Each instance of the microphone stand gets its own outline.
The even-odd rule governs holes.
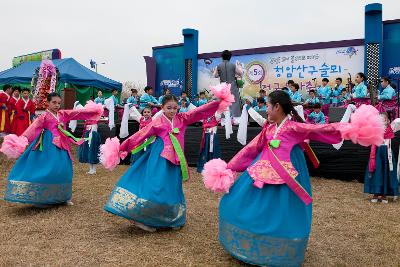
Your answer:
[[[318,91],[316,78],[312,78],[312,79],[314,83],[316,97],[319,99],[320,102],[322,98],[321,97],[320,95],[319,97]]]

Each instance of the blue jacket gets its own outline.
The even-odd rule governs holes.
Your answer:
[[[196,104],[198,104],[195,106],[199,107],[203,105],[208,103],[208,101],[205,97],[204,99],[199,99]]]
[[[137,97],[131,96],[127,99],[127,103],[130,104],[137,105],[138,103],[138,99],[136,98]]]
[[[367,86],[363,83],[361,83],[359,84],[353,88],[354,99],[355,98],[363,98],[367,97],[368,91]]]
[[[381,100],[390,100],[394,97],[396,96],[396,91],[389,85],[379,94],[378,99]]]
[[[291,97],[292,102],[301,102],[302,98],[302,96],[300,92],[298,91],[297,90],[294,94],[292,91],[289,91],[290,99]]]
[[[325,124],[325,117],[323,113],[321,112],[318,113],[318,114],[313,111],[312,113],[308,115],[308,119],[312,121],[317,124]]]
[[[147,107],[149,102],[154,104],[158,105],[159,103],[155,97],[146,93],[144,93],[140,98],[140,108],[142,108],[142,109],[146,107],[146,105]]]
[[[332,102],[333,104],[334,102],[334,104],[339,102],[338,99],[339,95],[340,97],[341,92],[344,87],[341,85],[340,84],[337,88],[333,88],[331,92]]]
[[[103,98],[98,97],[97,98],[96,97],[94,101],[96,104],[100,104],[104,105],[104,103],[105,99]]]
[[[317,95],[322,98],[322,103],[325,104],[330,104],[331,90],[330,85],[329,87],[328,85],[324,87],[320,86],[317,90]]]
[[[254,110],[258,112],[261,111],[267,111],[265,104],[264,106],[260,108],[259,106],[254,107]]]
[[[304,102],[311,105],[316,105],[314,104],[320,103],[319,99],[316,97],[312,98],[309,98]]]

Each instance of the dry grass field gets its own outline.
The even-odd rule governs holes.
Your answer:
[[[128,166],[118,166],[115,171],[109,172],[99,167],[96,177],[86,174],[88,166],[75,162],[74,190],[73,197],[74,206],[62,206],[46,209],[40,209],[25,205],[13,204],[0,200],[0,266],[246,266],[232,258],[222,249],[217,240],[218,222],[217,216],[219,197],[209,192],[203,187],[200,176],[191,167],[192,179],[184,184],[188,207],[187,225],[178,231],[171,230],[148,233],[131,226],[127,220],[112,215],[103,211],[103,207],[115,183]],[[362,183],[313,178],[314,210],[312,231],[304,265],[305,266],[400,266],[400,202],[391,202],[387,204],[372,204],[362,192]],[[0,193],[4,192],[8,173],[14,163],[0,155]]]

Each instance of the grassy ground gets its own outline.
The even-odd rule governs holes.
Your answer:
[[[87,165],[75,163],[75,170],[73,200],[75,206],[61,206],[49,209],[39,209],[28,206],[7,203],[0,199],[0,266],[187,266],[243,266],[240,262],[233,259],[222,249],[217,240],[218,222],[217,212],[219,197],[208,192],[203,186],[199,177],[192,168],[192,179],[184,184],[188,207],[187,225],[179,231],[164,231],[153,233],[147,233],[133,227],[126,220],[106,213],[102,209],[115,183],[128,166],[120,166],[112,173],[99,168],[96,176],[86,175]],[[304,266],[400,266],[400,202],[386,204],[371,204],[362,193],[362,184],[357,183],[313,178],[314,208],[312,232]],[[0,193],[5,191],[6,177],[14,162],[0,157]]]

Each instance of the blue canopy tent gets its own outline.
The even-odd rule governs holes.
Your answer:
[[[59,93],[66,83],[68,87],[75,89],[77,99],[84,104],[93,94],[96,98],[97,90],[102,89],[104,92],[104,96],[106,97],[111,94],[111,89],[117,89],[120,93],[122,90],[122,84],[99,74],[87,68],[72,58],[68,58],[64,59],[51,60],[58,69],[60,73],[60,77],[57,89]],[[24,87],[30,87],[31,81],[36,69],[40,66],[41,61],[32,61],[30,62],[26,62],[16,67],[0,72],[0,85],[8,84],[17,85],[21,85]]]

